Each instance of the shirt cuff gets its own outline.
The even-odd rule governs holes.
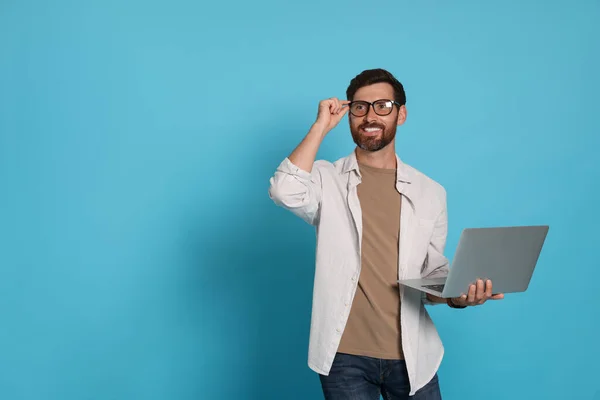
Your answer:
[[[278,168],[280,171],[289,174],[308,181],[313,181],[311,173],[307,172],[300,168],[290,161],[287,156],[280,164]]]

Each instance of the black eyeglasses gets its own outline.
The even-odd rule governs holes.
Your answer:
[[[374,111],[377,115],[384,116],[388,115],[392,112],[394,104],[400,107],[400,103],[390,100],[384,99],[380,99],[375,101],[371,103],[366,101],[353,101],[349,103],[349,110],[351,114],[357,117],[362,117],[368,114],[369,109],[372,105]]]

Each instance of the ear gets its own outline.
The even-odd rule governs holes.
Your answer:
[[[399,110],[397,120],[397,125],[402,125],[405,121],[407,117],[407,110],[405,106],[406,105],[403,105],[399,107]]]

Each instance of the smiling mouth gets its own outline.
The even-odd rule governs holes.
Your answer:
[[[367,128],[362,128],[361,130],[365,135],[370,136],[375,136],[383,132],[383,129],[379,127],[365,127]]]

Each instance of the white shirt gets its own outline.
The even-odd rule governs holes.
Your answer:
[[[316,228],[316,262],[308,358],[308,366],[318,374],[328,375],[334,359],[351,307],[361,269],[362,216],[357,190],[361,177],[355,153],[333,163],[321,160],[314,161],[312,172],[302,171],[287,158],[283,160],[270,180],[269,197],[278,205],[287,209]],[[448,259],[443,255],[447,233],[446,191],[441,185],[403,162],[397,157],[397,189],[402,196],[401,204],[398,279],[428,278],[448,276]],[[408,372],[412,395],[431,380],[439,368],[444,351],[439,335],[424,305],[429,303],[424,293],[399,285],[401,307],[400,316],[402,346]]]

